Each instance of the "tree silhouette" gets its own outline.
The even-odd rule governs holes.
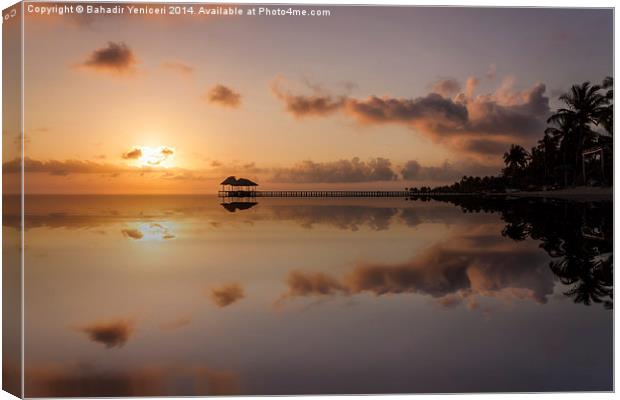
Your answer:
[[[565,123],[569,122],[574,126],[566,132],[571,135],[570,140],[574,147],[572,152],[574,157],[575,175],[575,183],[583,183],[584,178],[581,174],[582,164],[582,159],[581,154],[586,144],[591,141],[595,133],[590,126],[599,124],[599,118],[605,113],[605,109],[609,102],[608,98],[600,93],[601,86],[597,85],[591,85],[590,82],[585,82],[579,85],[573,85],[568,93],[562,94],[559,98],[567,107],[558,109],[557,112],[549,117],[548,122],[552,123],[561,120]]]

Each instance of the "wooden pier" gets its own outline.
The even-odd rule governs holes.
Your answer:
[[[402,190],[396,191],[357,191],[325,190],[283,190],[261,191],[239,191],[233,190],[231,191],[219,191],[218,196],[222,198],[243,198],[266,197],[302,197],[306,198],[313,197],[400,197],[402,198],[411,197],[411,192]]]

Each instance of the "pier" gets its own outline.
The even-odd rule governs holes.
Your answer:
[[[453,195],[463,195],[460,193],[453,193],[429,191],[391,190],[284,190],[256,190],[258,184],[248,179],[230,176],[221,183],[221,187],[218,193],[218,197],[225,199],[238,199],[267,198],[342,198],[404,198]]]
[[[255,190],[249,191],[240,191],[235,190],[231,191],[218,191],[218,197],[223,198],[256,198],[260,197],[267,198],[293,197],[300,198],[308,198],[347,197],[351,198],[355,197],[364,198],[362,197],[383,198],[391,197],[394,198],[408,198],[438,196],[458,196],[471,195],[474,193],[438,192],[429,191],[427,192],[414,192],[402,190],[398,191],[363,191],[319,190],[275,190],[259,191]]]

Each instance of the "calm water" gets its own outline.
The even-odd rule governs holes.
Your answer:
[[[215,197],[93,196],[34,196],[26,199],[25,346],[26,396],[68,396],[445,392],[594,390],[612,390],[612,203],[580,203],[500,200],[406,201],[402,199],[264,199],[258,204],[223,207]],[[5,232],[14,231],[18,218],[5,217]]]

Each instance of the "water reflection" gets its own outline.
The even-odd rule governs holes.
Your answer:
[[[246,209],[230,212],[213,196],[34,196],[26,198],[26,339],[26,396],[47,396],[376,393],[589,390],[612,389],[612,323],[613,287],[611,204],[492,198],[487,199],[459,198],[405,201],[398,199],[267,199]],[[5,230],[15,229],[17,217],[9,214],[4,220]],[[606,307],[582,307],[600,303]]]
[[[250,209],[251,208],[258,204],[257,202],[247,201],[243,201],[245,202],[227,202],[221,203],[222,207],[228,211],[233,212]]]
[[[541,242],[540,247],[546,251],[552,259],[548,266],[567,288],[564,293],[578,303],[589,305],[593,303],[601,303],[607,308],[613,308],[613,225],[612,220],[613,204],[609,202],[574,202],[554,200],[515,199],[493,198],[475,199],[470,197],[434,199],[448,201],[462,208],[464,212],[499,212],[505,224],[501,234],[518,242],[530,238]]]

